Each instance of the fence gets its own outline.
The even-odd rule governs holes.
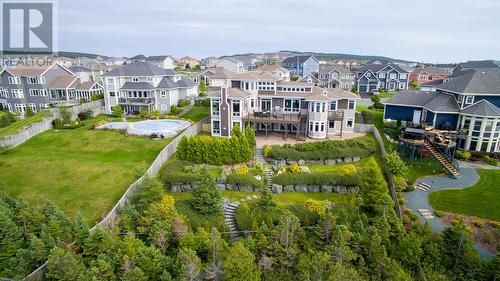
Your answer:
[[[119,214],[120,210],[123,206],[130,198],[133,193],[142,182],[145,176],[149,176],[153,177],[157,175],[163,165],[176,151],[178,144],[183,136],[193,136],[199,134],[202,130],[203,125],[209,120],[207,118],[194,124],[185,130],[167,145],[159,154],[148,169],[144,175],[133,183],[129,187],[117,203],[104,219],[90,229],[91,234],[98,228],[104,228],[111,224]],[[42,280],[48,269],[48,264],[46,261],[44,264],[35,270],[24,279],[25,281]]]
[[[0,140],[0,147],[4,147],[8,149],[16,147],[25,142],[31,138],[39,134],[52,128],[52,124],[53,118],[44,118],[41,122],[34,123],[28,126],[16,135],[11,135],[7,136],[2,140]]]
[[[354,127],[354,131],[356,132],[363,133],[373,132],[374,130],[374,125],[372,124],[363,124],[355,123]]]

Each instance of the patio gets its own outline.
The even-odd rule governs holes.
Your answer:
[[[284,139],[280,134],[276,133],[271,133],[266,137],[264,133],[264,135],[256,134],[256,147],[261,148],[267,145],[281,144],[290,144],[292,145],[298,143],[309,142],[329,140],[345,140],[360,137],[366,135],[366,133],[354,133],[344,134],[342,138],[338,135],[330,135],[325,139],[316,139],[306,138],[305,141],[298,141],[294,138],[288,138]]]

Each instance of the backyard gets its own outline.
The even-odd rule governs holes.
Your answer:
[[[29,117],[19,120],[5,127],[1,128],[0,129],[0,139],[4,139],[7,135],[11,135],[19,133],[24,127],[34,123],[42,121],[45,118],[51,116],[47,113],[39,113]],[[1,111],[0,114],[2,114]]]
[[[194,122],[195,123],[202,120],[210,115],[210,107],[201,105],[194,105],[192,108],[181,116],[183,118],[188,119]]]
[[[476,169],[480,176],[480,181],[473,186],[465,189],[457,190],[443,190],[434,192],[429,195],[430,202],[434,209],[481,217],[490,219],[500,221],[500,191],[499,193],[500,172],[496,170]]]
[[[33,203],[49,200],[55,203],[70,216],[75,217],[79,212],[93,224],[106,214],[122,195],[128,186],[140,177],[157,155],[171,139],[152,141],[148,138],[140,137],[126,137],[115,131],[90,130],[91,124],[108,117],[101,116],[87,121],[86,126],[71,130],[50,130],[34,137],[19,147],[2,153],[0,157],[0,178],[4,185],[5,192],[13,196],[20,196]]]

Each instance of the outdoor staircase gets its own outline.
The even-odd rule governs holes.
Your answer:
[[[239,205],[243,202],[254,200],[258,198],[258,195],[250,195],[238,201],[229,203],[224,206],[224,220],[229,229],[230,239],[234,239],[241,236],[241,231],[238,230],[235,219],[235,212]]]
[[[254,159],[257,162],[259,162],[264,165],[264,166],[263,170],[266,176],[268,184],[268,186],[272,191],[273,178],[272,174],[272,170],[267,166],[264,164],[266,163],[263,156],[263,149],[261,148],[256,148]]]
[[[444,154],[428,140],[425,140],[424,144],[425,146],[431,153],[440,163],[443,167],[449,174],[451,177],[455,178],[459,178],[461,175],[458,165],[453,159],[453,158]]]
[[[431,187],[429,184],[421,182],[421,183],[416,184],[415,187],[417,189],[424,191],[428,191],[432,188]]]

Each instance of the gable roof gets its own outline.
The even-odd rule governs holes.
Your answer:
[[[239,63],[243,64],[243,61],[237,59],[232,57],[225,57],[220,59],[216,62],[218,63],[223,60],[229,60],[235,63],[239,64]]]
[[[498,68],[498,65],[497,65],[490,60],[484,60],[480,61],[469,61],[461,63],[459,63],[457,67],[461,69],[467,69],[486,68]]]
[[[181,76],[180,80],[174,82],[171,77],[164,77],[157,86],[157,88],[167,89],[182,88],[187,88],[196,86],[196,84],[192,81],[186,78]]]
[[[384,104],[394,105],[423,107],[434,112],[459,112],[460,110],[455,98],[451,95],[446,94],[438,92],[426,92],[415,90],[403,90],[391,98],[385,101]]]
[[[367,64],[357,69],[356,70],[357,73],[365,73],[370,70],[374,73],[378,72],[382,70],[387,67],[391,67],[397,71],[397,72],[404,73],[409,73],[408,71],[402,68],[397,65],[392,63],[387,63],[389,64]]]
[[[102,76],[162,76],[160,75],[171,76],[178,75],[178,73],[173,70],[169,69],[164,69],[149,63],[145,62],[131,62],[133,63],[121,65],[111,70]]]
[[[440,89],[457,93],[491,94],[496,94],[500,93],[500,68],[491,68],[489,69],[472,69],[466,70],[454,75],[453,78],[444,83],[437,88]]]
[[[256,68],[255,70],[260,71],[265,71],[270,72],[274,71],[279,70],[286,72],[290,71],[289,70],[285,68],[280,65],[272,64],[274,65],[268,64],[264,64],[266,65],[262,65]]]
[[[48,87],[48,88],[59,89],[65,89],[71,86],[78,78],[79,77],[73,76],[58,76]]]
[[[158,56],[150,56],[146,58],[146,61],[150,61],[148,62],[155,61],[163,61],[168,58],[170,57],[171,59],[175,61],[175,60],[172,56],[168,55],[160,55]]]
[[[474,103],[474,104],[462,109],[461,113],[469,115],[486,116],[500,116],[500,109],[494,105],[487,101],[483,99],[478,102]]]
[[[102,87],[99,83],[93,81],[89,81],[87,82],[79,83],[76,88],[76,90],[90,90],[93,86],[97,84],[98,85]]]
[[[315,59],[316,58],[312,55],[297,55],[299,56],[294,56],[285,58],[282,63],[282,64],[287,63],[297,63],[301,64],[308,60],[308,59],[312,57]]]
[[[352,71],[343,66],[339,65],[325,64],[321,64],[319,67],[319,72],[322,73],[329,73],[335,70],[339,72],[340,73],[352,73]]]
[[[154,89],[154,88],[150,83],[146,82],[125,82],[121,88],[121,89],[132,90],[145,90]]]
[[[420,73],[424,72],[429,74],[432,75],[444,75],[450,73],[441,68],[440,68],[433,66],[429,66],[422,68],[423,67],[418,67],[413,70],[412,73]]]
[[[72,66],[68,68],[73,72],[88,72],[92,71],[88,68],[83,66]]]

